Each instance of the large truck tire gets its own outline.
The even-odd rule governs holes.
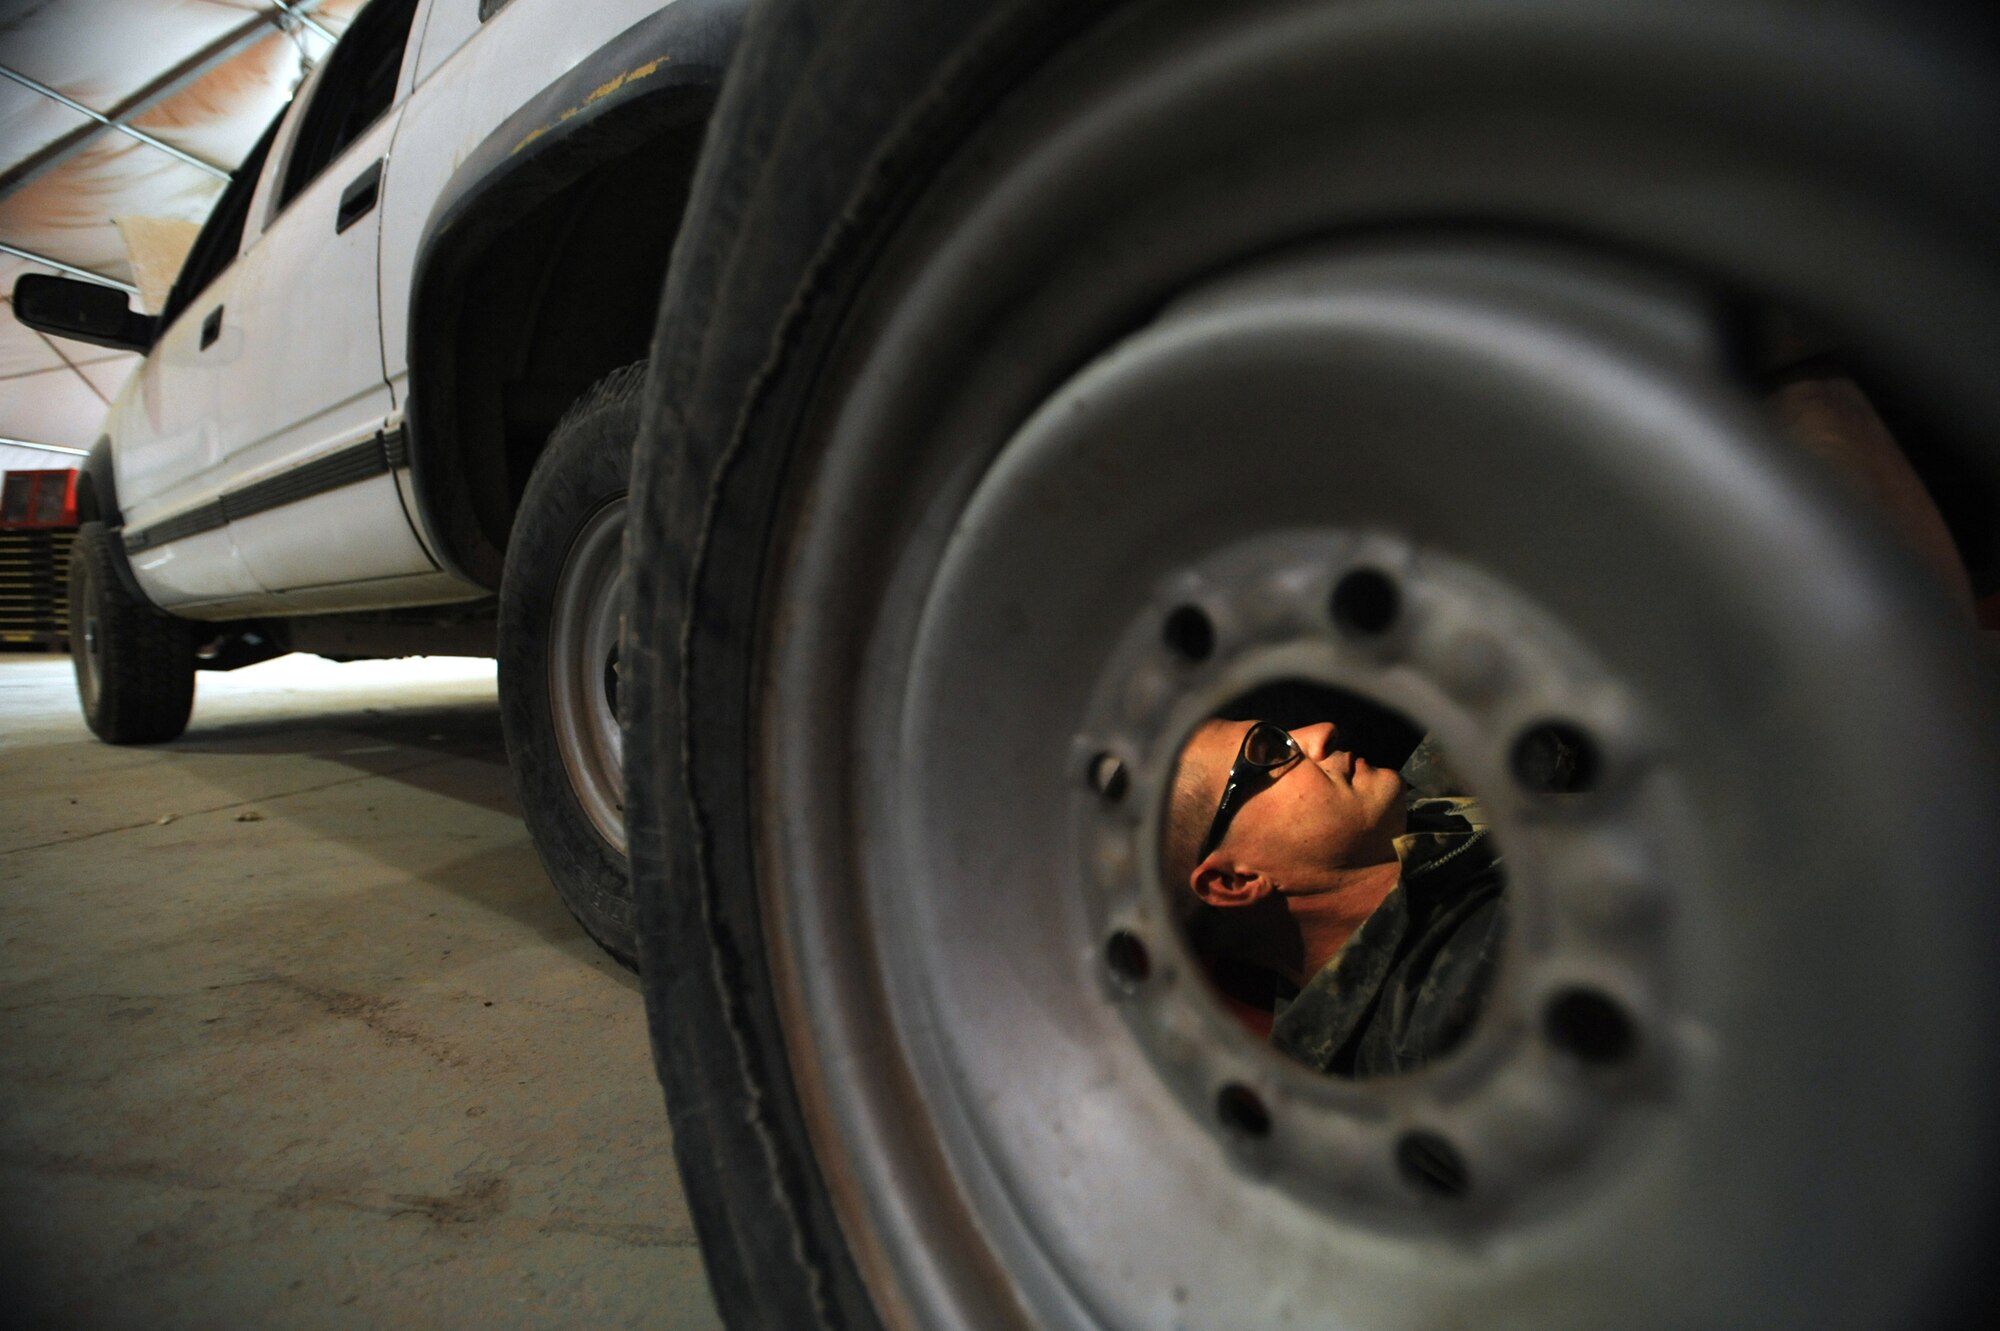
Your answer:
[[[619,687],[628,473],[646,367],[641,363],[615,371],[588,390],[562,418],[530,475],[506,553],[498,613],[498,678],[503,729],[525,821],[551,882],[573,915],[598,944],[628,967],[636,964],[636,940],[626,862]]]
[[[133,598],[118,575],[112,533],[101,521],[83,522],[72,545],[68,602],[70,648],[82,712],[91,731],[108,744],[151,744],[169,741],[183,733],[191,713],[195,683],[195,646],[192,625]]]
[[[2000,765],[1989,677],[1964,619],[1879,519],[1776,435],[1748,347],[1795,314],[1830,329],[1889,397],[1986,589],[2000,476],[2000,257],[1992,48],[1949,7],[1153,0],[770,0],[748,20],[670,270],[632,496],[627,778],[641,968],[677,1157],[719,1305],[731,1327],[1876,1327],[1984,1323],[2000,1134]],[[1435,730],[1488,805],[1513,865],[1511,919],[1492,1007],[1448,1061],[1385,1084],[1317,1079],[1253,1042],[1207,991],[1156,882],[1161,811],[1180,742],[1241,690],[1296,678],[1373,697]],[[1589,746],[1589,787],[1552,800],[1515,770],[1521,739],[1552,722]],[[1351,575],[1382,614],[1344,615]]]

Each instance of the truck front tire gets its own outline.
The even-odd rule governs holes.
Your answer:
[[[1586,1327],[1978,1325],[2000,1091],[1994,875],[2000,763],[1975,645],[1912,561],[1770,433],[1742,353],[1760,317],[1805,309],[1916,376],[1923,419],[1991,499],[1998,420],[1986,359],[2000,297],[1990,241],[1992,78],[1913,13],[1761,0],[1725,5],[1124,0],[768,0],[749,17],[669,272],[631,509],[629,838],[649,1014],[681,1172],[719,1307],[732,1327]],[[1156,871],[1169,771],[1190,726],[1242,690],[1301,677],[1442,720],[1519,871],[1495,1006],[1455,1061],[1384,1085],[1317,1080],[1251,1040],[1208,991]],[[1558,810],[1523,773],[1516,742],[1553,714],[1588,723],[1599,794]],[[1579,976],[1620,995],[1634,1041],[1576,1041],[1563,1005]],[[1370,627],[1339,604],[1352,574],[1389,585],[1407,613]]]
[[[69,637],[80,702],[88,727],[103,741],[114,744],[151,744],[175,739],[186,727],[194,698],[194,642],[190,624],[134,599],[118,576],[113,534],[101,521],[89,521],[81,525],[72,548],[69,591]]]
[[[622,559],[627,469],[639,419],[639,395],[645,368],[642,363],[616,371],[589,389],[560,421],[527,484],[506,555],[499,607],[499,686],[503,726],[525,820],[557,893],[592,938],[626,966],[636,965],[636,945],[625,851],[622,756],[618,719],[618,640],[622,619]]]

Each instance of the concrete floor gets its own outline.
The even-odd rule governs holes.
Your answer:
[[[99,745],[81,724],[67,658],[0,655],[0,1325],[78,1327],[718,1327],[675,1170],[635,979],[598,954],[554,897],[518,817],[500,734],[491,663],[447,659],[338,665],[300,656],[200,679],[193,723],[180,741],[151,749]]]

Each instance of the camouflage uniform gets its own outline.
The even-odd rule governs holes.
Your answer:
[[[1402,868],[1399,883],[1334,956],[1289,1002],[1279,1004],[1271,1034],[1272,1045],[1314,1070],[1349,1077],[1376,1076],[1413,1070],[1450,1050],[1462,1039],[1483,1007],[1492,984],[1504,931],[1504,874],[1480,806],[1468,797],[1412,795],[1406,833],[1394,843]]]

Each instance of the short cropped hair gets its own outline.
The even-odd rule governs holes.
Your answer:
[[[1206,918],[1216,911],[1193,892],[1192,876],[1201,859],[1201,843],[1213,820],[1218,796],[1212,769],[1190,759],[1195,738],[1215,726],[1229,724],[1213,719],[1197,729],[1180,751],[1170,785],[1162,859],[1170,906],[1191,937],[1199,940],[1212,922]]]

